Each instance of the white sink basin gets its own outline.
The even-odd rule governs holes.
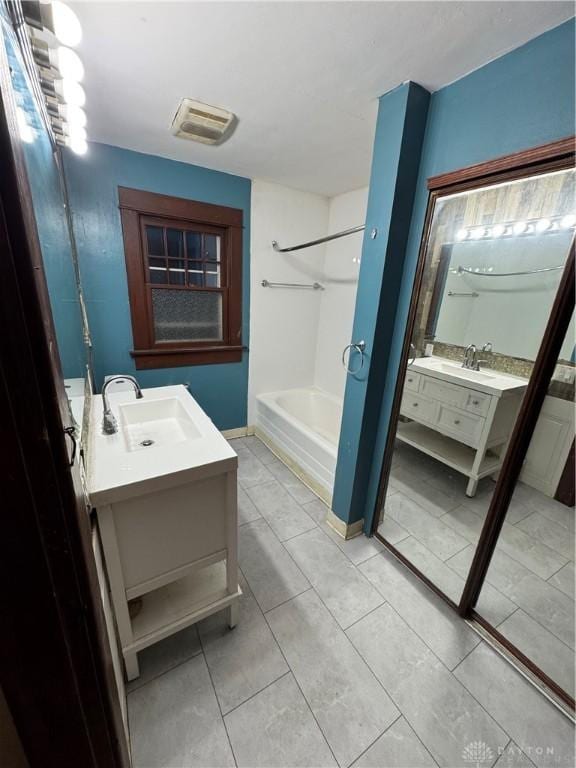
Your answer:
[[[428,357],[418,358],[409,366],[408,370],[429,375],[461,386],[467,383],[470,388],[500,397],[505,393],[510,393],[526,390],[527,380],[493,370],[476,371],[463,368],[460,363],[443,358],[442,357]]]
[[[230,445],[183,385],[177,385],[142,390],[144,398],[136,399],[133,390],[110,393],[109,403],[118,423],[118,432],[104,435],[102,428],[103,406],[101,394],[91,397],[88,461],[88,489],[93,506],[109,504],[193,481],[237,468],[237,457]]]
[[[118,406],[120,427],[123,433],[128,451],[143,450],[152,450],[156,448],[199,438],[201,434],[182,405],[178,398],[167,398],[158,400],[148,400],[144,399]]]
[[[441,362],[435,362],[431,367],[433,368],[455,376],[459,376],[466,379],[474,381],[484,381],[488,382],[496,378],[495,374],[482,372],[464,368],[460,365],[456,364]]]

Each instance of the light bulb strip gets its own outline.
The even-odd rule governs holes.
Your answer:
[[[494,224],[468,226],[458,230],[455,238],[457,242],[469,242],[482,240],[503,239],[514,237],[521,237],[550,234],[569,229],[576,226],[576,214],[560,214],[555,216],[534,218],[512,222],[501,222]]]
[[[81,59],[73,48],[80,42],[82,35],[81,25],[75,13],[60,0],[54,0],[50,3],[42,4],[39,18],[23,18],[21,28],[27,32],[19,37],[22,46],[26,48],[28,69],[36,84],[36,92],[44,101],[44,121],[55,144],[68,146],[78,154],[83,154],[87,151],[86,130],[86,117],[82,108],[85,102],[85,94],[80,82],[83,78],[84,68]]]

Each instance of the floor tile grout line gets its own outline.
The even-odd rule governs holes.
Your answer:
[[[511,740],[512,737],[499,721],[493,716],[459,678],[437,657],[427,644],[403,618],[391,603],[387,603],[399,618],[424,644],[432,654],[436,657],[448,674],[452,675],[457,683],[464,688],[471,697],[491,721]],[[405,718],[418,737],[418,734],[415,727],[391,694],[387,690],[383,684],[379,681],[382,687]],[[370,665],[356,645],[350,640],[354,647],[367,665],[371,669]],[[489,644],[480,637],[480,643],[473,648],[472,650],[476,650],[482,642],[489,648]],[[420,739],[425,746],[427,745]]]
[[[258,604],[258,606],[262,612],[264,616],[289,602],[302,595],[314,589],[311,585],[304,590],[303,590],[297,594],[289,597],[285,600],[280,603],[279,604],[265,610]]]
[[[398,721],[404,717],[404,716],[400,709],[397,707],[398,711],[398,715],[385,729],[385,730],[376,737],[352,762],[348,764],[348,768],[353,765],[359,760],[374,746],[376,742],[386,734]]]
[[[279,650],[301,694],[327,746],[334,759],[336,766],[340,766],[340,764],[336,757],[328,740],[314,713],[308,700],[298,681],[297,677],[281,647],[279,642],[269,621],[266,614],[263,614],[270,631]]]
[[[201,647],[197,652],[162,671],[145,681],[128,690],[125,685],[126,691],[126,698],[132,693],[137,691],[175,669],[176,669],[190,661],[204,652]]]
[[[291,669],[286,661],[287,670],[281,674],[273,680],[272,680],[257,691],[252,694],[229,710],[222,714],[223,719],[227,718],[230,715],[275,684],[287,676],[293,674]]]
[[[226,725],[220,702],[214,683],[211,671],[204,650],[202,652],[208,673],[209,678],[219,710],[222,722],[234,762],[235,766],[239,766],[237,760]]]
[[[424,644],[448,672],[452,672],[449,666],[438,655],[425,639],[420,634],[399,612],[394,605],[380,590],[377,585],[373,584],[373,585],[383,598],[384,602],[388,604],[394,611],[397,615]],[[432,591],[425,585],[424,585],[431,595],[425,595],[425,599],[429,602],[428,598],[432,596],[436,597]],[[399,566],[409,574],[411,573],[402,562],[398,560]],[[453,611],[455,617],[465,625],[465,621],[461,620],[457,613]],[[479,642],[470,650],[474,650],[482,639],[479,635],[478,637]],[[469,627],[468,628],[471,634],[476,635]]]

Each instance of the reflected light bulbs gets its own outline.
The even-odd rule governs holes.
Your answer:
[[[464,228],[462,228],[457,231],[456,235],[456,239],[460,241],[465,240],[468,236],[468,229]]]
[[[23,142],[28,143],[32,143],[34,139],[34,133],[32,128],[28,123],[25,112],[21,107],[17,107],[17,120],[19,132],[20,137]]]
[[[79,137],[75,137],[71,136],[68,141],[68,145],[73,152],[78,155],[83,155],[87,153],[88,145],[85,139]]]
[[[80,42],[82,38],[82,31],[80,22],[73,10],[59,0],[52,1],[52,13],[54,33],[61,43],[66,46],[77,46]]]
[[[503,236],[506,231],[506,226],[502,224],[497,224],[492,228],[491,233],[493,237],[497,238]]]
[[[76,126],[80,127],[85,128],[87,121],[86,115],[83,109],[77,106],[71,105],[67,105],[64,109],[65,118],[70,126]]]
[[[536,232],[541,233],[547,231],[551,226],[551,222],[549,218],[544,218],[536,221],[535,228]]]
[[[527,228],[527,224],[523,221],[518,221],[520,222],[516,222],[513,226],[513,232],[515,235],[519,235],[525,232]]]
[[[85,128],[81,126],[75,125],[69,125],[68,128],[68,134],[71,141],[76,140],[86,142],[87,140],[87,134]]]
[[[67,105],[79,107],[84,106],[86,99],[84,90],[81,85],[73,80],[67,79],[61,80],[61,90],[62,96]]]
[[[475,240],[482,238],[485,233],[485,228],[483,227],[477,227],[471,230],[470,237]]]
[[[81,82],[84,76],[84,67],[80,58],[76,52],[69,48],[61,46],[57,50],[56,56],[57,60],[57,67],[63,79],[69,80],[77,82]]]
[[[560,226],[565,229],[567,229],[576,226],[576,214],[567,214],[561,219]]]

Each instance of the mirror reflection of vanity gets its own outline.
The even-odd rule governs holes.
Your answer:
[[[574,527],[575,349],[573,271],[576,218],[574,158],[555,154],[547,148],[536,163],[533,152],[505,157],[429,179],[430,197],[411,303],[382,474],[378,515],[373,531],[381,542],[464,617],[478,624],[517,658],[529,659],[534,669],[570,696],[574,693],[574,593],[563,590],[556,573],[569,574],[574,585]]]
[[[500,469],[559,284],[576,223],[572,209],[574,172],[563,171],[543,177],[449,196],[437,202],[431,230],[410,353],[404,381],[396,440],[420,451],[467,477],[466,496],[473,497],[482,478],[496,475]],[[573,376],[574,323],[560,353],[561,376]],[[559,411],[564,411],[566,437],[570,431],[569,408],[556,407],[553,419],[557,428]],[[542,426],[542,439],[551,441],[550,424]],[[569,439],[555,458],[566,461]],[[555,478],[540,478],[552,485]]]

